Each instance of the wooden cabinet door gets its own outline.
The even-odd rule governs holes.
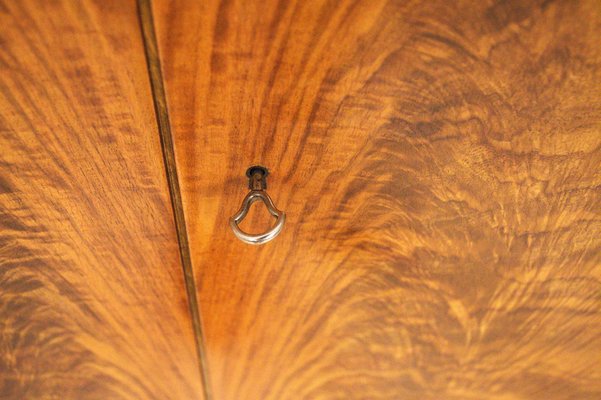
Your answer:
[[[599,299],[601,274],[600,170],[601,152],[601,9],[597,1],[331,1],[155,0],[153,6],[168,112],[203,326],[208,378],[214,399],[601,399],[601,311]],[[288,218],[282,234],[267,244],[254,248],[235,239],[227,224],[247,191],[245,169],[258,163],[271,169],[268,192]],[[262,230],[265,217],[256,212],[246,227]]]
[[[203,394],[178,245],[154,111],[135,1],[25,1],[0,1],[0,398],[8,400],[161,399],[198,399]]]
[[[544,399],[601,399],[601,12],[599,1],[210,0],[0,1],[0,399],[204,399],[208,400],[391,399]],[[259,247],[240,242],[228,225],[248,191],[247,168],[258,163],[270,169],[267,191],[287,219],[281,235]],[[269,228],[273,220],[257,202],[241,226],[256,233]]]

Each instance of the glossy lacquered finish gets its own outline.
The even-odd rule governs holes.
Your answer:
[[[0,400],[198,399],[203,395],[171,206],[166,180],[135,1],[21,1],[0,1]]]
[[[597,0],[570,1],[240,0],[153,0],[159,47],[156,51],[149,0],[131,1],[0,1],[0,399],[127,399],[296,400],[300,399],[557,400],[601,399],[601,310],[598,303],[601,274],[600,168],[601,160],[601,9]],[[277,238],[262,246],[249,246],[232,235],[229,219],[249,192],[241,171],[257,162],[272,169],[268,191],[287,219]],[[241,229],[261,233],[273,228],[273,214],[251,200],[267,198],[252,193]]]
[[[190,246],[204,328],[208,374],[215,400],[381,399],[542,399],[601,399],[601,315],[598,286],[601,279],[600,165],[601,159],[601,11],[598,1],[477,1],[315,0],[217,1],[155,0],[153,4]],[[249,246],[233,236],[227,221],[247,192],[240,172],[256,162],[273,169],[268,192],[288,218],[278,238],[262,246]],[[274,218],[252,213],[263,208],[254,206],[243,223],[259,232],[270,227]]]

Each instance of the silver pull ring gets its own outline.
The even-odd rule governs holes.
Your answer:
[[[266,168],[258,166],[248,168],[247,175],[249,178],[249,184],[250,192],[246,195],[238,212],[229,219],[230,226],[236,237],[242,241],[249,244],[258,245],[263,244],[275,238],[283,229],[286,217],[285,213],[277,209],[269,195],[265,192],[266,186],[266,177],[268,173]],[[270,214],[276,218],[276,222],[273,228],[266,232],[258,234],[250,234],[241,230],[238,224],[243,220],[248,213],[251,205],[255,202],[262,200]]]

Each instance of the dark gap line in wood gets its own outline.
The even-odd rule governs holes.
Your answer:
[[[137,0],[138,10],[147,63],[155,111],[170,195],[174,216],[187,294],[188,304],[193,326],[198,360],[205,400],[210,400],[211,396],[205,352],[201,318],[197,298],[197,293],[182,201],[176,165],[172,134],[168,112],[159,56],[151,4],[150,0]]]

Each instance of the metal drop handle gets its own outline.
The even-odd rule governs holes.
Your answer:
[[[230,226],[237,238],[246,243],[256,245],[263,244],[275,238],[283,229],[286,217],[285,213],[277,209],[272,200],[266,191],[266,178],[268,174],[268,170],[264,167],[260,166],[253,166],[248,169],[246,174],[249,178],[249,186],[250,192],[246,195],[238,212],[229,219]],[[253,203],[262,200],[270,214],[276,218],[276,223],[272,229],[266,232],[259,234],[250,234],[241,230],[238,224],[244,219]]]

